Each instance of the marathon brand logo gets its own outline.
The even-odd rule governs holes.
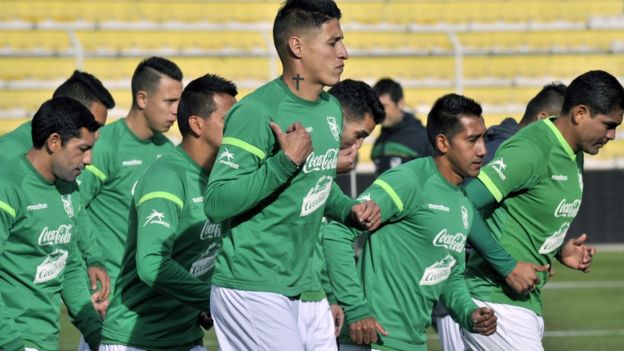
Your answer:
[[[67,195],[62,195],[61,198],[63,205],[65,211],[68,217],[71,218],[74,216],[73,206],[72,203],[71,194]]]
[[[200,197],[193,197],[192,200],[193,203],[203,203],[204,201],[204,197],[202,196],[198,196]]]
[[[64,269],[67,261],[68,255],[68,251],[62,250],[55,250],[55,251],[46,256],[45,260],[37,267],[35,278],[33,283],[37,284],[46,282],[55,279]]]
[[[73,225],[69,224],[61,224],[57,229],[51,230],[47,227],[48,226],[44,227],[38,239],[38,246],[49,246],[63,244],[67,244],[71,242]]]
[[[207,220],[204,224],[204,225],[200,234],[200,240],[214,240],[220,237],[222,232],[221,229],[221,224],[214,224]]]
[[[564,222],[559,230],[555,231],[555,233],[545,240],[545,241],[539,250],[539,254],[548,254],[558,249],[563,243],[567,232],[570,226],[570,222]]]
[[[362,194],[356,199],[356,201],[361,202],[371,201],[371,195],[369,191],[368,193]]]
[[[45,203],[38,203],[40,204],[29,205],[27,206],[27,210],[30,211],[34,211],[46,209],[48,208],[48,205]]]
[[[331,116],[327,116],[326,119],[330,129],[330,131],[332,135],[336,141],[340,141],[340,134],[341,134],[339,129],[335,118]]]
[[[577,214],[580,208],[581,200],[577,199],[570,203],[566,202],[566,199],[562,199],[554,212],[554,216],[557,218],[561,217],[574,218]]]
[[[122,166],[138,166],[142,165],[142,160],[139,160],[136,159],[132,160],[128,160],[122,161]]]
[[[317,182],[315,186],[311,189],[309,191],[303,200],[300,217],[306,216],[312,213],[322,206],[324,205],[330,194],[333,180],[333,178],[329,176],[322,176]]]
[[[218,160],[218,162],[227,166],[234,169],[238,169],[239,165],[231,160],[235,159],[235,154],[234,154],[230,152],[229,151],[227,147],[225,147],[223,152],[219,155]]]
[[[503,172],[507,167],[507,166],[504,162],[503,157],[499,159],[491,162],[489,165],[499,176],[501,180],[506,180],[506,176]]]
[[[450,208],[444,205],[438,204],[430,204],[432,203],[428,204],[428,208],[434,210],[446,212],[450,212]]]
[[[447,229],[445,228],[437,234],[432,243],[435,246],[440,247],[444,247],[450,250],[455,251],[459,253],[463,252],[467,238],[464,234],[460,233],[453,235],[449,234]]]
[[[170,224],[164,221],[164,217],[165,217],[164,213],[156,211],[157,210],[152,210],[151,214],[147,216],[146,221],[143,226],[144,227],[148,224],[158,224],[163,226],[167,228],[170,228]]]
[[[446,257],[430,266],[426,268],[420,281],[418,285],[434,285],[444,281],[450,276],[452,269],[456,262],[455,258],[451,255],[447,255]]]
[[[303,168],[304,173],[316,172],[321,171],[332,170],[336,168],[338,157],[338,148],[330,148],[322,155],[316,155],[313,151],[307,158],[305,164]]]
[[[565,175],[555,175],[551,176],[551,179],[555,181],[567,181],[568,179],[569,178]]]

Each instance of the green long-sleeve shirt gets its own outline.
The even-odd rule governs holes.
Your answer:
[[[65,302],[71,317],[80,321],[77,325],[89,344],[94,348],[99,343],[101,323],[99,316],[92,307],[84,267],[81,262],[74,239],[81,234],[77,231],[76,219],[83,215],[84,209],[77,194],[77,184],[62,182],[52,183],[43,178],[23,155],[9,160],[0,173],[0,347],[8,349],[21,339],[24,345],[43,350],[58,350],[60,299]]]
[[[214,267],[214,260],[221,247],[221,225],[209,222],[203,210],[203,196],[209,175],[179,146],[175,150],[163,156],[151,166],[137,184],[130,216],[128,239],[116,290],[107,313],[103,333],[103,343],[122,344],[148,350],[187,350],[200,343],[203,333],[198,321],[199,312],[209,311],[210,281]]]
[[[232,108],[227,117],[222,144],[211,174],[206,196],[205,212],[213,222],[227,221],[231,224],[224,235],[223,250],[217,259],[213,284],[224,287],[245,290],[273,292],[288,296],[299,296],[303,299],[319,299],[323,297],[319,273],[313,261],[322,215],[342,220],[347,218],[354,201],[344,195],[334,183],[342,123],[342,112],[335,98],[323,92],[316,101],[308,101],[295,96],[279,78],[268,83],[243,99]],[[270,121],[277,123],[284,132],[293,122],[300,122],[310,135],[314,149],[300,169],[286,157],[269,126]],[[320,293],[308,295],[309,291]]]

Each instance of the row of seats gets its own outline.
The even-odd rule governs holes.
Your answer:
[[[138,50],[193,52],[250,53],[266,53],[274,50],[270,33],[258,31],[144,31],[101,30],[103,31],[76,31],[76,38],[85,51],[94,55],[110,53],[126,53]],[[535,51],[594,50],[606,51],[616,48],[624,49],[624,37],[621,31],[570,30],[564,31],[512,32],[466,33],[457,33],[459,41],[468,53],[509,51],[521,53]],[[366,32],[346,32],[345,42],[349,49],[357,51],[383,52],[390,54],[415,52],[419,54],[434,53],[452,53],[453,46],[447,34],[443,33]],[[56,53],[71,52],[73,48],[69,33],[61,30],[5,30],[0,37],[0,50],[6,54],[35,53]]]
[[[376,0],[343,1],[339,4],[344,14],[344,23],[472,23],[542,21],[560,20],[577,22],[586,20],[590,16],[609,16],[623,13],[624,4],[619,0],[551,0],[547,1],[535,0],[486,0],[476,1],[460,0],[456,1],[440,0],[436,1]],[[134,1],[130,0],[114,1],[95,0],[91,1],[71,1],[67,0],[43,1],[3,0],[0,4],[0,21],[20,20],[29,22],[56,21],[73,21],[77,20],[95,22],[118,21],[144,21],[167,22],[171,21],[190,22],[206,21],[214,23],[235,22],[248,23],[271,22],[280,3],[278,0],[268,1]]]

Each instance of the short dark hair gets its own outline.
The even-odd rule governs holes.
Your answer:
[[[598,70],[586,72],[574,79],[567,88],[566,94],[562,108],[562,114],[566,115],[571,111],[573,107],[580,105],[586,105],[589,109],[592,116],[599,114],[607,114],[618,107],[624,109],[624,89],[615,77],[605,71]]]
[[[194,80],[188,84],[182,93],[178,107],[177,114],[177,121],[179,130],[183,136],[188,134],[190,130],[188,121],[189,117],[194,115],[206,119],[217,109],[214,100],[214,94],[227,94],[235,97],[238,93],[236,85],[230,81],[217,75],[211,74],[207,74]]]
[[[321,27],[326,22],[333,19],[341,19],[341,11],[333,0],[285,0],[282,4],[275,18],[273,28],[273,38],[275,46],[279,56],[282,60],[287,57],[288,49],[288,39],[295,31]]]
[[[439,134],[443,134],[449,139],[462,130],[462,126],[459,119],[464,116],[476,116],[481,117],[482,113],[482,109],[479,103],[472,99],[458,94],[448,94],[443,96],[436,101],[428,115],[427,124],[427,132],[429,140],[436,150],[435,141],[435,137]]]
[[[383,106],[378,97],[369,85],[362,81],[347,79],[334,85],[328,92],[335,97],[341,105],[343,112],[343,116],[348,120],[363,120],[366,114],[370,113],[373,119],[376,124],[382,123],[385,118],[385,111]]]
[[[164,74],[170,78],[181,82],[183,78],[183,74],[179,67],[173,62],[165,58],[155,56],[143,60],[137,67],[134,72],[131,80],[132,100],[133,107],[136,105],[136,94],[140,91],[154,92],[157,88],[161,78]]]
[[[387,94],[389,95],[391,99],[395,104],[399,102],[404,96],[403,89],[399,83],[389,78],[382,78],[375,84],[373,88],[376,94],[380,96]]]
[[[51,134],[56,133],[60,134],[62,146],[73,137],[80,137],[81,129],[84,128],[91,132],[97,131],[100,125],[94,118],[93,114],[81,103],[73,98],[65,97],[59,97],[50,99],[43,103],[35,114],[32,121],[32,128],[31,132],[33,145],[36,149],[41,149],[45,144]]]
[[[535,121],[539,113],[546,110],[550,115],[554,115],[558,116],[560,114],[566,93],[567,86],[560,82],[553,82],[544,86],[539,93],[531,99],[527,105],[525,112],[520,123],[520,124],[525,125]]]
[[[72,75],[55,90],[52,97],[54,98],[61,97],[70,97],[80,102],[88,108],[90,108],[93,103],[98,102],[104,105],[108,110],[115,106],[115,102],[109,91],[105,88],[100,80],[91,74],[83,71],[75,70]]]

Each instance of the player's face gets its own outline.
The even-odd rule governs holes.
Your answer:
[[[92,103],[89,109],[94,116],[94,118],[100,125],[104,125],[106,123],[108,112],[108,110],[105,105],[98,101]]]
[[[236,98],[228,94],[214,94],[214,100],[216,109],[209,118],[203,121],[203,125],[201,138],[208,144],[212,146],[215,150],[219,148],[221,144],[225,118],[229,110],[236,102]]]
[[[176,120],[178,103],[183,89],[181,82],[166,76],[162,76],[156,89],[152,92],[146,93],[144,113],[148,123],[149,128],[153,131],[163,133],[169,130]]]
[[[608,114],[596,114],[595,116],[589,117],[587,113],[583,116],[577,117],[579,137],[579,150],[592,155],[596,155],[602,147],[610,141],[615,139],[616,127],[622,123],[623,115],[623,110],[619,108],[616,108]]]
[[[338,20],[333,19],[324,23],[320,28],[309,30],[302,38],[303,49],[301,59],[306,71],[304,74],[310,75],[311,84],[320,84],[324,86],[332,86],[340,81],[340,77],[344,69],[344,62],[348,57],[348,53],[343,41],[343,33]],[[309,79],[304,76],[303,79]]]
[[[60,146],[60,138],[58,145],[53,147],[52,162],[52,172],[56,178],[69,182],[74,181],[85,167],[91,163],[92,152],[92,148],[95,142],[95,132],[90,132],[85,128],[81,128],[79,137],[74,137],[66,141],[64,145]]]
[[[388,127],[392,126],[400,122],[403,115],[402,108],[404,104],[402,99],[397,103],[394,102],[389,94],[384,94],[379,96],[380,101],[384,107],[386,113],[386,117],[382,125]]]
[[[364,139],[370,135],[376,125],[374,121],[373,117],[370,113],[366,113],[363,120],[349,120],[345,118],[343,128],[341,140],[341,149],[347,148],[355,144],[358,150],[362,145]]]
[[[483,157],[487,154],[484,138],[486,129],[483,118],[479,116],[461,116],[460,123],[463,127],[462,131],[454,135],[449,141],[449,150],[446,155],[450,162],[454,172],[462,177],[475,177],[479,174],[483,161]]]

